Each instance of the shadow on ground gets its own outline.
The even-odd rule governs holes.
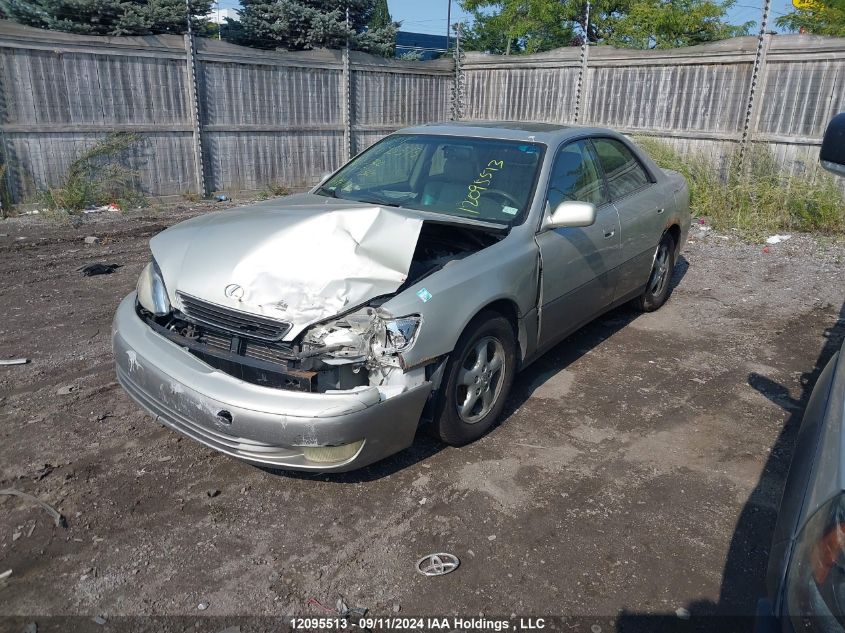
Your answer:
[[[729,548],[723,572],[718,604],[708,600],[690,603],[686,608],[690,619],[680,619],[676,613],[644,613],[622,612],[616,621],[618,633],[709,631],[752,631],[757,601],[765,595],[765,580],[769,550],[777,518],[777,511],[761,501],[771,495],[772,487],[777,488],[777,499],[781,495],[788,471],[795,440],[809,398],[821,372],[845,340],[845,304],[842,305],[837,319],[824,333],[826,340],[812,368],[801,376],[801,395],[797,398],[792,398],[787,387],[756,373],[749,374],[748,384],[790,414],[774,443],[759,479],[742,508]]]

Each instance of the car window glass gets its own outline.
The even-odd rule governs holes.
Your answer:
[[[437,147],[433,154],[428,176],[439,176],[444,173],[445,165],[445,146],[442,145]]]
[[[537,143],[502,139],[437,135],[397,134],[384,139],[355,158],[324,184],[316,190],[317,194],[376,204],[383,204],[490,221],[505,225],[520,222],[528,210],[543,158],[545,147]]]
[[[423,151],[423,147],[419,144],[407,143],[397,143],[383,151],[380,155],[355,174],[355,178],[344,183],[345,188],[353,187],[364,188],[391,183],[406,183],[410,180],[413,168]]]
[[[626,146],[618,140],[603,138],[594,138],[593,142],[599,161],[604,171],[610,195],[614,199],[622,197],[644,186],[649,183],[649,179],[643,167]]]
[[[550,177],[548,200],[550,208],[554,210],[562,201],[575,201],[588,202],[598,206],[607,201],[602,180],[586,141],[578,141],[565,146],[556,157]]]

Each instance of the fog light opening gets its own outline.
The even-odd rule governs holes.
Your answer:
[[[308,461],[320,463],[331,463],[342,462],[352,458],[357,454],[365,442],[361,440],[353,443],[337,446],[316,446],[302,447],[303,457]]]

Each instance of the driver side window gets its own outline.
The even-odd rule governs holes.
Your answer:
[[[588,140],[581,140],[569,144],[560,150],[553,165],[549,183],[548,200],[549,207],[553,210],[563,201],[576,201],[593,203],[597,208],[608,200],[603,181],[589,146]]]

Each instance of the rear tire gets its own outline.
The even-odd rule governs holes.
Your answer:
[[[633,301],[634,307],[643,312],[652,312],[660,308],[666,301],[670,293],[671,283],[675,265],[676,251],[675,241],[671,234],[665,233],[658,246],[655,254],[653,266],[643,293]]]
[[[435,410],[432,431],[438,439],[453,446],[465,445],[483,436],[494,426],[501,413],[513,382],[516,365],[516,343],[512,324],[497,312],[488,311],[480,314],[465,329],[448,361]]]

